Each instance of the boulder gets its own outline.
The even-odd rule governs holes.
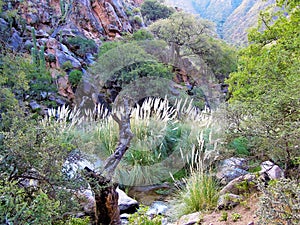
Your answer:
[[[247,175],[240,176],[231,181],[220,191],[220,195],[223,195],[229,193],[238,195],[246,192],[250,192],[252,189],[256,189],[256,187],[253,182],[257,179],[257,176],[253,174],[245,174]],[[242,182],[245,187],[246,188],[239,188],[240,184],[242,184]]]
[[[132,213],[136,212],[139,205],[137,201],[133,199],[128,196],[127,196],[125,192],[118,188],[115,190],[117,191],[119,195],[118,204],[120,209],[120,213]]]
[[[19,51],[21,48],[23,43],[23,39],[22,39],[19,34],[15,29],[14,31],[8,42],[8,43],[13,50],[15,51]]]
[[[35,101],[34,100],[29,103],[30,108],[34,111],[36,111],[41,109],[41,105],[40,105]]]
[[[217,207],[219,210],[226,209],[231,209],[238,205],[243,199],[242,197],[238,195],[232,194],[228,193],[230,194],[224,194],[219,197]]]
[[[201,213],[200,212],[196,212],[194,213],[182,216],[177,222],[176,225],[189,225],[200,224],[201,217]]]
[[[261,174],[266,173],[270,179],[277,179],[284,178],[284,172],[279,166],[274,164],[274,163],[270,161],[266,161],[262,163],[261,164],[261,168],[262,168],[260,172],[259,173]]]
[[[156,201],[152,203],[149,209],[146,214],[150,216],[157,215],[166,215],[166,213],[168,209],[168,207],[166,203],[160,201]]]
[[[57,49],[56,52],[57,61],[58,61],[60,67],[62,67],[62,66],[65,62],[70,61],[72,65],[73,68],[77,69],[81,69],[81,65],[80,61],[71,55]]]
[[[246,159],[240,158],[232,157],[221,162],[219,168],[218,166],[218,171],[216,175],[217,179],[223,184],[227,184],[232,180],[243,175],[244,175],[248,174],[247,169],[247,163]]]

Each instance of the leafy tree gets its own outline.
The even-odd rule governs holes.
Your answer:
[[[213,34],[213,25],[209,22],[193,15],[181,12],[179,13],[174,13],[173,15],[166,19],[158,21],[150,26],[150,30],[159,38],[164,40],[171,45],[173,52],[174,57],[176,62],[176,58],[180,57],[184,55],[189,52],[184,52],[182,48],[185,47],[186,51],[191,50],[191,47],[195,48],[195,46],[203,41],[203,38]]]
[[[240,52],[238,71],[231,74],[228,80],[230,95],[231,93],[229,112],[229,117],[233,136],[243,136],[251,139],[255,145],[255,154],[261,154],[278,162],[284,164],[286,169],[291,168],[295,159],[299,157],[300,135],[300,119],[299,115],[300,111],[300,97],[299,86],[300,78],[299,74],[300,62],[300,54],[299,50],[300,44],[300,33],[299,29],[300,17],[300,9],[297,5],[297,1],[277,1],[276,6],[282,9],[274,13],[266,12],[262,13],[258,28],[252,30],[249,35],[249,39],[252,44]]]
[[[148,30],[144,29],[139,29],[139,30],[133,33],[133,40],[138,41],[148,40],[152,40],[154,38],[152,34]]]
[[[199,56],[213,71],[218,77],[221,75],[225,76],[235,70],[236,64],[235,50],[234,49],[215,37],[214,25],[208,21],[187,13],[179,12],[180,13],[175,13],[166,19],[155,22],[150,26],[150,30],[159,38],[165,40],[172,47],[172,55],[174,64],[176,65],[180,57],[195,55]]]
[[[159,19],[164,19],[170,16],[174,11],[173,9],[167,6],[156,0],[145,0],[141,6],[141,12],[143,16],[144,17],[148,20],[153,21],[155,21]]]

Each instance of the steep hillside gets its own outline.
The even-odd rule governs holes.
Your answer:
[[[265,2],[260,0],[193,0],[189,0],[185,1],[177,0],[174,1],[170,0],[165,0],[166,4],[178,7],[189,12],[200,14],[200,16],[204,18],[212,21],[216,23],[217,27],[217,31],[220,36],[221,37],[231,43],[238,44],[245,44],[247,41],[247,37],[246,33],[248,29],[256,24],[259,12],[267,6],[275,2],[275,0],[269,0]]]
[[[256,24],[259,12],[275,2],[274,0],[269,0],[264,2],[255,0],[243,0],[239,7],[235,9],[233,13],[229,16],[227,18],[223,26],[222,32],[223,38],[229,42],[241,44],[247,44],[247,30]]]

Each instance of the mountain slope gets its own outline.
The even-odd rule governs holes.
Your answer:
[[[238,45],[247,43],[247,31],[249,27],[255,26],[260,10],[264,9],[269,5],[275,2],[275,0],[269,0],[265,2],[260,0],[185,0],[187,1],[179,0],[166,0],[165,3],[169,5],[174,6],[181,8],[186,11],[192,13],[197,13],[202,17],[206,19],[210,20],[216,23],[217,27],[217,31],[220,37],[231,43],[237,44]]]

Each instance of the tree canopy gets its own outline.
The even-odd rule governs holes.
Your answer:
[[[231,74],[228,80],[230,95],[230,108],[240,118],[233,123],[232,129],[236,135],[246,136],[252,140],[258,150],[272,159],[279,162],[285,163],[286,167],[290,166],[299,155],[300,126],[300,94],[299,89],[300,75],[300,32],[299,28],[300,22],[300,9],[297,5],[297,1],[277,1],[276,6],[281,8],[281,10],[274,12],[267,11],[261,14],[261,18],[258,27],[249,33],[249,40],[251,44],[240,52],[238,71]]]
[[[156,0],[145,0],[141,6],[141,12],[143,16],[144,17],[148,20],[153,21],[155,21],[159,19],[164,19],[170,16],[174,11],[175,10],[167,6]]]

